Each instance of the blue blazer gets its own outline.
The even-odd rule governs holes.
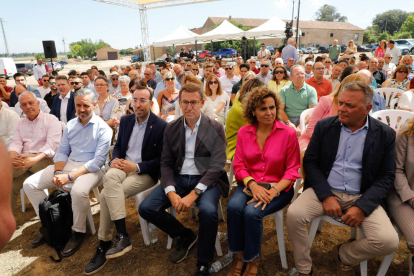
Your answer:
[[[167,123],[150,111],[150,113],[145,131],[144,139],[143,140],[141,156],[142,162],[138,163],[140,170],[138,174],[148,174],[156,182],[158,181],[160,174],[160,160],[162,155],[164,131],[167,125]],[[130,115],[126,115],[122,117],[120,122],[118,136],[113,152],[111,161],[109,164],[116,158],[121,159],[125,158],[128,145],[136,119],[135,118],[135,113]]]
[[[76,113],[74,100],[75,96],[75,92],[69,92],[70,94],[70,99],[69,99],[67,108],[66,113],[67,121],[69,121],[74,118],[76,117]],[[61,104],[60,93],[58,93],[54,98],[52,108],[50,112],[50,114],[52,114],[56,116],[59,120],[60,121],[61,120],[60,115]]]

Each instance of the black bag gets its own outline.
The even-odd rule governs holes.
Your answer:
[[[62,261],[61,251],[64,247],[71,236],[72,232],[71,228],[73,224],[73,218],[71,197],[69,193],[59,190],[55,190],[44,199],[39,205],[39,215],[42,226],[39,231],[44,237],[48,245],[54,247],[60,259],[56,260],[51,256],[50,257],[53,261],[58,262]]]

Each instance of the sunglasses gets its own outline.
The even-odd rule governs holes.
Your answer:
[[[228,70],[232,70],[234,68],[225,68],[226,72]]]
[[[198,69],[191,69],[194,71],[198,71]]]
[[[55,85],[57,83],[55,82],[48,82],[52,85]]]
[[[144,75],[151,75],[148,73],[144,73]]]
[[[50,80],[46,79],[43,79],[42,82],[48,82]]]
[[[214,84],[218,84],[218,81],[210,81],[209,84],[212,85]]]
[[[171,81],[175,80],[175,77],[171,77],[173,78],[165,78],[165,81]]]
[[[185,63],[181,63],[181,65],[185,65]]]
[[[113,78],[110,80],[114,81],[118,81],[118,78]]]
[[[269,67],[269,65],[262,64],[261,67]]]
[[[403,73],[408,74],[408,72],[406,71],[397,71],[397,72],[402,74]]]
[[[250,62],[250,64],[256,64],[256,62]]]
[[[76,85],[82,83],[80,82],[70,82],[71,85]]]
[[[325,63],[332,63],[329,61],[325,61]]]
[[[284,74],[284,71],[275,71],[275,74]]]

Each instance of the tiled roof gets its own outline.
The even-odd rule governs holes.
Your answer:
[[[337,22],[315,21],[299,21],[299,28],[306,29],[326,29],[349,30],[354,30],[363,31],[363,29],[356,26],[348,22]],[[268,19],[241,18],[225,17],[208,17],[216,24],[217,24],[225,20],[232,20],[236,22],[240,23],[245,26],[254,27],[260,26],[268,20]],[[291,22],[291,20],[282,20],[285,22]],[[294,21],[294,28],[296,25],[296,21]]]
[[[105,47],[95,50],[95,52],[101,52],[103,51],[105,52],[112,51],[110,52],[115,51],[121,51],[116,49],[106,46]]]

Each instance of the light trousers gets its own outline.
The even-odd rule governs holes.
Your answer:
[[[409,204],[405,202],[394,208],[392,207],[389,208],[389,213],[392,220],[398,227],[402,232],[405,237],[408,249],[414,254],[414,210]]]
[[[44,169],[48,166],[54,164],[53,158],[46,157],[33,165],[33,166],[24,170],[17,170],[13,169],[13,177],[11,197],[11,205],[13,213],[15,212],[16,207],[17,203],[17,199],[23,186],[24,181],[30,176],[39,171]],[[21,156],[35,156],[38,154],[21,154]]]
[[[104,187],[100,195],[100,225],[98,235],[99,240],[106,241],[112,240],[114,225],[113,221],[125,218],[126,216],[125,199],[131,196],[135,195],[148,189],[155,185],[154,180],[147,174],[142,174],[140,175],[135,172],[127,173],[119,169],[114,168],[110,168],[104,177],[103,183]]]
[[[88,210],[90,207],[89,193],[91,189],[98,187],[104,175],[102,169],[95,172],[82,175],[69,184],[63,186],[72,186],[70,192],[72,201],[73,221],[72,230],[77,232],[84,233],[86,232],[86,221]],[[52,181],[55,169],[54,164],[26,179],[23,186],[25,192],[32,204],[37,215],[39,215],[39,204],[46,196],[44,189],[56,187]],[[83,166],[87,162],[76,162],[70,159],[69,158],[62,171],[64,175]]]
[[[361,239],[343,244],[340,248],[339,253],[340,259],[344,264],[351,265],[359,263],[369,259],[390,254],[397,249],[399,242],[398,236],[385,210],[379,205],[370,215],[363,220],[359,227],[362,229],[366,237]],[[287,231],[292,245],[295,262],[296,267],[300,273],[309,274],[312,266],[312,261],[310,255],[310,247],[307,226],[313,219],[323,215],[326,215],[322,205],[312,188],[308,188],[292,203],[288,209],[287,216]],[[361,195],[350,195],[333,191],[334,195],[340,206],[343,212],[348,210]]]

